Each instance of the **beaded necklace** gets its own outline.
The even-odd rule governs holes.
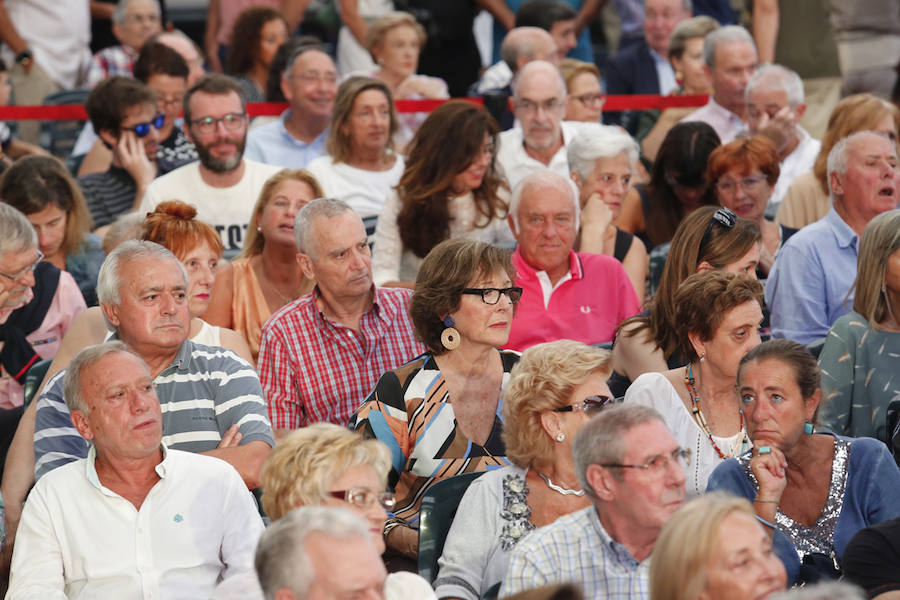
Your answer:
[[[709,428],[705,417],[701,409],[701,401],[696,389],[695,382],[692,371],[692,362],[686,366],[684,381],[692,401],[692,413],[695,420],[706,435],[720,459],[730,458],[742,453],[748,441],[745,433],[741,437],[740,453],[736,450],[736,445],[731,448],[731,452],[728,454],[723,453],[714,439]],[[743,416],[742,411],[739,411],[740,423],[740,431],[744,433]]]

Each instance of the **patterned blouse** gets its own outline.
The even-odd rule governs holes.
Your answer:
[[[468,440],[458,428],[445,380],[432,354],[424,354],[399,368],[384,374],[379,380],[374,390],[350,420],[350,428],[365,430],[367,436],[377,438],[390,448],[392,455],[392,468],[389,481],[398,497],[393,514],[414,528],[418,527],[419,508],[423,492],[435,482],[458,474],[484,471],[508,465],[501,436],[502,426],[501,414],[502,402],[498,403],[491,432],[483,446]],[[518,352],[500,351],[504,373],[501,388],[506,385],[511,368],[519,359]]]

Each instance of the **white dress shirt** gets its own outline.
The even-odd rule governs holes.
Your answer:
[[[499,134],[500,146],[496,159],[501,168],[512,190],[519,181],[534,171],[545,169],[549,169],[567,179],[571,176],[567,158],[567,144],[585,127],[589,127],[594,124],[567,121],[563,121],[561,125],[563,144],[551,159],[550,163],[546,165],[528,155],[525,150],[523,139],[523,130],[518,126]]]
[[[64,465],[39,480],[28,497],[19,526],[12,563],[12,572],[7,599],[38,598],[42,600],[61,598],[197,599],[211,597],[218,581],[253,570],[254,553],[264,526],[249,491],[233,467],[217,458],[163,448],[163,461],[155,468],[160,477],[139,508],[100,483],[94,465],[96,451],[92,445],[87,458]]]

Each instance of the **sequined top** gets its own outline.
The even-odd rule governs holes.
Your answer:
[[[832,470],[827,499],[822,512],[812,526],[808,527],[796,522],[778,508],[776,514],[776,523],[780,531],[786,535],[793,545],[801,560],[808,554],[816,553],[834,557],[834,530],[843,505],[848,469],[850,444],[847,440],[836,439],[834,443],[834,455],[832,463]],[[751,455],[747,453],[738,459],[748,477],[754,486],[754,491],[758,492],[758,483],[749,465]]]

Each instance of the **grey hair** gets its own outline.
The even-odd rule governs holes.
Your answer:
[[[317,51],[322,53],[329,57],[333,65],[333,61],[322,46],[314,43],[299,44],[289,56],[282,71],[282,77],[289,80],[293,78],[293,73],[294,65],[301,55],[311,51]]]
[[[836,172],[842,175],[846,174],[848,167],[848,162],[847,153],[849,146],[859,138],[866,136],[879,136],[885,139],[890,139],[885,136],[875,131],[867,130],[855,132],[839,140],[832,148],[827,157],[827,167],[826,172],[828,176],[829,192],[832,199],[834,199],[834,192],[831,186],[830,173]],[[896,144],[891,140],[891,145],[896,154]]]
[[[751,34],[744,27],[737,25],[731,25],[722,27],[711,32],[704,38],[703,53],[704,63],[712,70],[715,65],[715,53],[719,44],[739,42],[746,42],[751,44],[755,50],[756,46]]]
[[[103,238],[102,247],[107,254],[111,253],[117,246],[126,240],[131,239],[137,239],[140,235],[146,217],[138,213],[123,213],[110,224]]]
[[[784,90],[791,107],[796,107],[804,102],[804,94],[802,80],[796,72],[780,65],[772,64],[760,65],[748,82],[745,91],[745,98],[749,101],[750,94],[757,90]]]
[[[558,68],[550,62],[541,60],[536,60],[528,63],[518,72],[512,83],[513,93],[514,98],[519,99],[518,92],[523,80],[538,74],[542,71],[547,73],[549,69],[554,73],[558,81],[558,89],[560,93],[560,99],[564,101],[567,93],[567,89],[564,77]]]
[[[266,600],[273,600],[278,590],[287,588],[300,598],[305,598],[316,577],[311,561],[306,550],[307,540],[314,534],[320,534],[332,539],[345,540],[358,538],[365,543],[372,544],[369,526],[362,517],[346,508],[315,506],[305,506],[292,510],[265,529],[258,543],[254,561],[255,570]]]
[[[111,19],[113,24],[121,25],[124,23],[127,16],[127,9],[135,0],[119,0],[119,1],[114,9]],[[160,16],[161,13],[159,4],[157,0],[151,0],[156,8],[157,15]]]
[[[312,226],[314,220],[321,216],[330,219],[348,212],[356,214],[350,205],[342,200],[334,198],[318,198],[305,205],[296,215],[294,225],[295,238],[297,246],[299,252],[315,258],[317,254],[314,250]]]
[[[663,417],[653,408],[637,404],[618,404],[604,410],[583,426],[576,436],[573,445],[573,455],[577,477],[581,486],[591,498],[597,499],[595,492],[588,482],[586,474],[589,466],[596,464],[620,464],[624,460],[627,449],[624,443],[624,436],[632,429],[642,424],[656,420],[665,424]],[[618,471],[613,471],[615,477],[622,478]]]
[[[104,261],[99,272],[96,291],[97,291],[98,302],[102,305],[118,306],[121,300],[120,289],[122,283],[118,274],[122,265],[132,260],[147,258],[153,258],[161,260],[170,260],[177,264],[187,286],[188,276],[185,267],[172,252],[163,246],[150,241],[133,239],[121,242]]]
[[[528,26],[512,28],[504,38],[500,48],[500,56],[514,74],[518,68],[518,59],[524,57],[531,61],[537,52],[538,42],[542,38],[546,41],[548,37],[551,42],[555,43],[548,32],[538,27]]]
[[[529,189],[549,187],[554,188],[565,193],[572,199],[575,210],[575,229],[579,229],[580,211],[580,204],[578,190],[573,181],[558,174],[548,169],[543,169],[533,172],[521,180],[513,189],[510,197],[509,210],[515,229],[515,233],[519,232],[518,210],[522,195]]]
[[[89,414],[89,406],[83,395],[81,384],[84,370],[99,361],[106,355],[117,352],[127,353],[136,357],[144,364],[143,359],[119,340],[113,340],[103,343],[89,346],[80,351],[69,363],[65,372],[62,385],[63,396],[70,413],[77,410],[85,414]]]
[[[634,170],[639,159],[639,148],[637,142],[630,136],[617,127],[598,124],[590,124],[579,132],[576,136],[567,146],[567,159],[570,169],[576,172],[585,180],[594,170],[596,160],[603,158],[613,158],[624,152],[628,158],[630,166]]]
[[[713,18],[705,15],[701,15],[681,21],[674,29],[671,36],[668,52],[668,57],[682,57],[686,47],[687,40],[695,38],[705,38],[709,33],[718,29],[721,27],[720,23]]]
[[[0,258],[8,252],[17,252],[37,248],[38,240],[34,227],[20,211],[8,204],[0,201]]]
[[[865,600],[867,597],[862,589],[845,581],[828,581],[800,588],[782,591],[770,596],[770,600]]]

